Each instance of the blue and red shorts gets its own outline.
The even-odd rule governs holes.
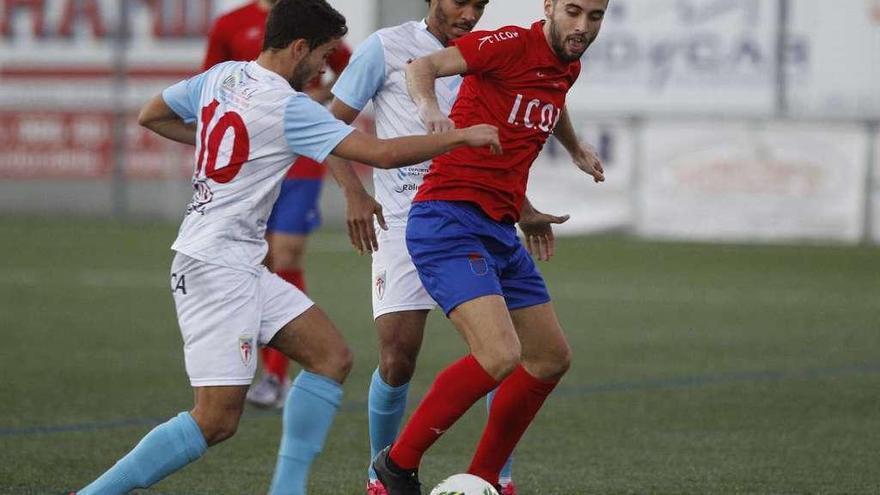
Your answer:
[[[297,235],[308,235],[320,226],[321,220],[319,205],[322,183],[321,179],[288,179],[282,183],[281,191],[267,223],[267,232]]]
[[[408,249],[423,285],[447,315],[460,304],[487,295],[501,295],[509,309],[519,309],[549,302],[550,297],[543,279],[534,262],[517,235],[515,224],[494,221],[476,205],[468,202],[442,201],[413,202],[409,215],[406,236]]]

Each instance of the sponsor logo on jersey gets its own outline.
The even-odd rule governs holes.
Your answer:
[[[253,355],[255,347],[255,337],[248,335],[239,337],[239,350],[242,361],[245,366],[249,366],[250,363],[253,358]]]
[[[424,166],[411,166],[397,169],[397,176],[399,180],[406,180],[410,177],[422,177],[428,173],[428,167]]]
[[[221,86],[225,89],[231,90],[240,84],[241,80],[240,77],[240,73],[236,71],[224,79]]]
[[[415,192],[419,189],[420,185],[411,183],[405,183],[395,188],[394,191],[398,193]]]
[[[193,179],[192,185],[195,191],[190,204],[187,208],[186,215],[188,215],[194,212],[204,215],[206,207],[213,199],[213,192],[208,184],[206,179]]]
[[[250,39],[262,38],[264,36],[263,29],[264,28],[257,27],[253,27],[246,32],[245,36]]]
[[[480,43],[478,47],[478,51],[482,49],[485,44],[493,44],[496,42],[501,42],[517,38],[519,37],[519,33],[514,31],[503,31],[479,38]]]
[[[377,274],[374,286],[375,286],[376,297],[380,301],[384,299],[385,292],[386,288],[386,272],[383,270]]]

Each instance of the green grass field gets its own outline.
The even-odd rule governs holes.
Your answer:
[[[576,355],[572,370],[537,419],[519,447],[514,471],[523,495],[586,494],[880,494],[880,249],[809,247],[744,247],[641,242],[619,237],[561,239],[557,259],[542,266]],[[155,424],[192,405],[167,278],[175,226],[163,224],[127,225],[95,221],[0,219],[0,494],[56,494],[85,485],[124,454]],[[314,238],[307,273],[312,295],[344,332],[356,353],[356,367],[346,386],[346,399],[310,481],[312,495],[362,494],[368,457],[366,395],[376,356],[369,298],[369,260],[351,253],[341,233],[325,232]],[[279,414],[247,410],[236,438],[212,449],[203,459],[144,493],[177,495],[266,493],[273,468],[281,424]],[[482,405],[473,408],[426,456],[421,477],[427,486],[467,466],[486,414]],[[446,319],[432,316],[411,397],[411,407],[443,366],[465,351]]]

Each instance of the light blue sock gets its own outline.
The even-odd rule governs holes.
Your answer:
[[[270,495],[305,495],[309,471],[314,459],[322,449],[327,435],[340,404],[343,393],[340,384],[329,378],[302,370],[294,381],[285,403],[283,411],[283,430],[276,467],[270,490]]]
[[[371,461],[383,449],[392,443],[398,434],[407,403],[407,398],[409,383],[394,388],[383,381],[378,368],[373,373],[369,391],[368,405],[369,415],[369,427],[371,454]],[[378,479],[371,463],[367,473],[371,481]]]
[[[500,480],[504,481],[508,481],[512,479],[512,475],[513,453],[512,453],[505,463],[500,473]],[[491,404],[497,390],[497,388],[491,392],[487,396],[487,411],[491,410]]]
[[[79,495],[108,495],[125,494],[136,488],[147,488],[201,457],[208,448],[201,430],[188,412],[184,412],[153,429],[140,441],[134,449],[116,463],[113,467],[92,483],[78,492]]]

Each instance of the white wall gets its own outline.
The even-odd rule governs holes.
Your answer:
[[[872,213],[872,235],[874,242],[880,244],[880,130],[875,137],[873,176],[873,199],[872,204],[873,208]]]
[[[681,122],[657,121],[646,125],[641,160],[641,186],[637,192],[641,205],[637,226],[638,233],[650,237],[734,241],[766,241],[833,240],[852,243],[860,242],[864,235],[865,182],[868,170],[866,159],[871,138],[863,126],[831,123],[749,122],[722,123],[693,121]]]

